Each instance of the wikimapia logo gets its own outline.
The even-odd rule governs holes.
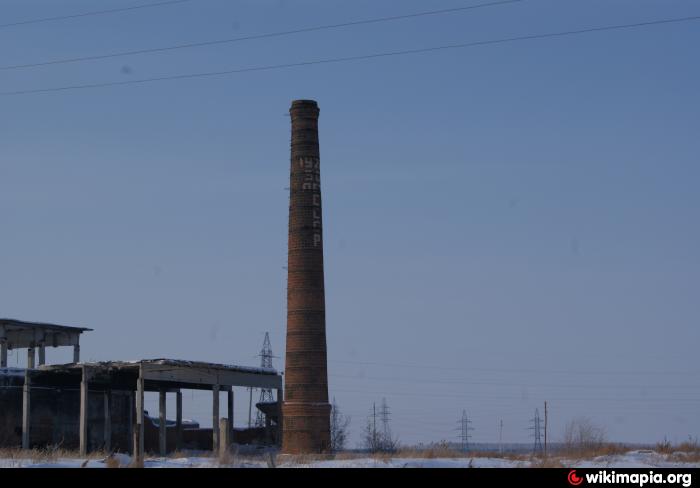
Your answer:
[[[583,481],[582,477],[577,476],[576,471],[577,470],[571,470],[569,473],[567,478],[569,483],[574,486],[576,486],[581,485]]]
[[[596,473],[587,473],[583,476],[579,476],[573,468],[568,474],[567,479],[568,483],[573,486],[580,486],[585,480],[587,484],[631,484],[642,487],[648,484],[678,484],[685,488],[692,486],[692,473],[654,473],[652,470],[647,473],[617,473],[614,471],[601,470]]]

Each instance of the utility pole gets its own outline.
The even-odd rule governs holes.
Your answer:
[[[544,404],[544,456],[547,457],[547,443],[548,423],[548,414],[547,401],[545,401]]]
[[[377,440],[376,419],[376,402],[373,402],[373,427],[372,434],[373,444],[372,448],[376,451],[378,447],[377,444]]]
[[[462,418],[459,420],[460,426],[460,436],[462,451],[466,453],[469,449],[469,439],[471,438],[470,431],[475,430],[470,426],[471,422],[467,415],[466,410],[463,410]]]
[[[503,452],[502,438],[503,428],[503,421],[501,418],[500,422],[499,437],[499,453],[502,454]]]

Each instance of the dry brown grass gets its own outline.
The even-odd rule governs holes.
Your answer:
[[[666,440],[656,445],[655,451],[664,454],[666,454],[669,461],[676,462],[695,463],[700,462],[700,444],[697,439],[690,438],[686,441],[675,445]]]
[[[115,457],[110,455],[105,460],[105,467],[111,469],[120,468],[122,467],[118,458]]]
[[[412,448],[404,448],[395,453],[393,457],[398,458],[420,458],[424,459],[447,458],[455,459],[466,458],[492,458],[505,459],[513,461],[528,461],[533,457],[529,454],[523,453],[519,454],[508,452],[501,453],[497,451],[471,450],[466,452],[455,449],[446,444],[439,443],[422,449]]]
[[[665,454],[669,454],[673,452],[673,447],[671,443],[671,442],[666,439],[664,439],[664,441],[657,443],[655,447],[655,451],[661,453]]]
[[[346,451],[342,451],[334,454],[334,459],[339,460],[348,460],[357,459],[361,457],[366,457],[366,454],[362,454],[353,452]]]
[[[679,451],[675,453],[668,455],[667,459],[672,462],[693,463],[700,463],[700,451],[690,452]]]
[[[335,459],[335,454],[330,454],[315,453],[313,454],[284,454],[276,456],[275,461],[275,465],[291,463],[292,464],[309,464],[316,461],[322,461],[331,460]]]
[[[679,444],[676,448],[676,451],[683,452],[692,453],[696,453],[700,451],[700,445],[697,439],[689,439],[689,440]]]
[[[371,454],[371,458],[384,463],[388,463],[395,457],[397,457],[397,453],[385,452],[379,451],[381,452],[376,452]]]
[[[62,459],[78,459],[93,460],[106,458],[107,454],[103,451],[95,451],[91,452],[86,456],[81,456],[79,451],[55,447],[47,447],[45,448],[37,448],[28,450],[24,450],[20,448],[4,448],[0,449],[0,458],[4,458],[12,460],[29,460],[34,463],[55,463]]]
[[[234,465],[237,459],[238,451],[238,446],[232,446],[227,449],[223,449],[219,454],[217,461],[219,466],[227,466],[229,467]]]
[[[492,458],[503,458],[507,456],[493,451],[470,451],[466,452],[455,449],[448,441],[443,440],[438,442],[432,443],[426,447],[416,448],[402,448],[395,452],[393,457],[398,458],[418,458],[425,459],[448,458],[454,459],[463,458],[483,458],[487,457]]]
[[[168,454],[168,458],[176,459],[185,458],[189,458],[194,456],[202,458],[213,457],[213,451],[197,451],[195,452],[183,450],[177,450]]]
[[[451,448],[445,445],[434,445],[424,449],[403,448],[394,453],[393,457],[400,458],[420,458],[424,459],[447,458],[458,458],[469,457],[469,454]]]
[[[665,454],[686,453],[691,454],[700,452],[700,444],[697,439],[688,439],[688,440],[676,445],[674,445],[665,439],[663,442],[657,443],[655,447],[655,451],[661,453]]]

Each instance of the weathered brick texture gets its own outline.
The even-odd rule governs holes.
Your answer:
[[[319,109],[315,101],[299,100],[293,102],[290,111],[292,125],[290,175],[289,231],[288,244],[288,303],[285,378],[285,397],[283,407],[283,453],[314,453],[328,450],[330,441],[330,408],[328,397],[323,259],[322,218],[318,132]]]

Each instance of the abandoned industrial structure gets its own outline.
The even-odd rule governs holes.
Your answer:
[[[320,179],[320,158],[318,128],[319,108],[314,100],[295,100],[290,109],[292,128],[291,142],[288,253],[287,326],[285,378],[285,399],[283,407],[283,452],[288,453],[324,452],[330,448],[330,408],[328,392],[322,218]]]
[[[290,109],[292,131],[291,135],[286,356],[286,384],[283,396],[282,375],[269,367],[256,368],[169,359],[147,359],[135,361],[80,362],[80,335],[93,329],[0,319],[0,447],[34,447],[59,446],[69,449],[78,448],[83,455],[92,450],[131,452],[139,460],[148,452],[164,454],[179,449],[217,449],[233,444],[280,445],[285,453],[321,452],[330,449],[330,411],[328,388],[318,125],[319,109],[315,100],[295,100]],[[237,386],[250,389],[255,388],[266,390],[265,400],[256,404],[263,421],[244,429],[233,429],[234,390]],[[182,389],[212,391],[212,428],[204,429],[196,422],[182,420]],[[73,347],[73,363],[54,365],[46,364],[46,347]],[[7,368],[8,351],[27,349],[27,368]],[[159,413],[152,417],[144,408],[145,392],[159,392]],[[168,420],[166,408],[168,394],[176,397],[175,420]],[[221,419],[219,398],[226,393],[226,417]],[[276,390],[276,400],[272,399],[272,390]]]
[[[228,439],[228,443],[273,445],[279,442],[279,402],[282,397],[282,376],[272,369],[166,359],[80,363],[79,336],[91,329],[0,319],[0,341],[2,349],[2,360],[0,372],[0,446],[28,448],[50,446],[78,448],[83,455],[92,450],[131,452],[138,457],[147,452],[166,454],[178,449],[219,449],[222,439]],[[266,418],[265,427],[238,429],[233,428],[234,387],[277,389],[277,402],[257,405]],[[196,423],[182,419],[182,393],[184,389],[212,391],[212,428],[203,429]],[[59,365],[45,365],[45,351],[46,347],[70,346],[74,347],[74,363]],[[27,368],[7,368],[7,350],[27,349]],[[148,416],[144,408],[145,392],[159,392],[159,412],[157,417]],[[169,393],[176,396],[175,421],[167,420],[166,397]],[[226,421],[220,422],[220,395],[227,392]],[[39,349],[39,365],[34,364],[35,349]]]

